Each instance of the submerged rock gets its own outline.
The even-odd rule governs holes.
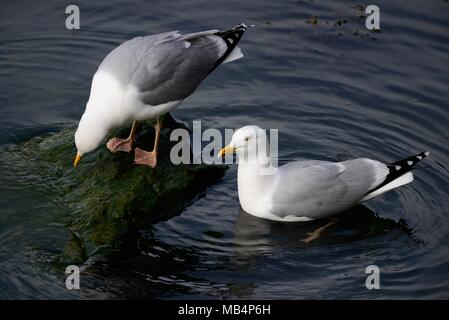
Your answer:
[[[71,236],[64,249],[61,261],[68,263],[72,261],[78,263],[102,248],[118,248],[128,244],[138,230],[145,228],[156,222],[174,216],[199,195],[210,185],[222,177],[227,166],[211,165],[173,165],[169,157],[171,147],[177,142],[170,142],[170,129],[164,129],[161,133],[159,150],[158,165],[155,169],[145,166],[134,165],[134,152],[128,153],[119,152],[113,155],[103,144],[95,151],[83,157],[78,167],[73,167],[73,158],[76,153],[74,138],[75,128],[71,127],[43,137],[37,137],[18,146],[13,156],[20,159],[21,168],[17,168],[23,176],[29,175],[29,183],[39,182],[40,186],[44,180],[46,186],[44,192],[52,195],[52,200],[58,202],[58,206],[65,209],[67,226],[71,232]],[[154,131],[151,122],[141,122],[139,128],[135,146],[148,150],[153,149]],[[130,125],[114,132],[114,136],[125,137],[129,134]]]

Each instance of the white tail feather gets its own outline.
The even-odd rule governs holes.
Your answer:
[[[243,57],[244,56],[240,48],[239,47],[235,47],[229,55],[223,60],[222,64],[224,64],[232,61],[237,60]]]
[[[406,173],[377,190],[373,192],[368,194],[363,198],[362,198],[360,202],[362,202],[370,199],[380,195],[386,192],[401,186],[409,183],[413,181],[413,175],[410,171]]]

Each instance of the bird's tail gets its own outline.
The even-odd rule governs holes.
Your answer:
[[[214,69],[220,64],[230,62],[242,58],[243,54],[240,49],[237,45],[248,27],[253,27],[253,25],[248,26],[242,23],[229,30],[224,31],[220,31],[215,34],[220,37],[226,42],[227,49],[223,56],[216,62]]]
[[[374,188],[367,192],[367,193],[361,201],[365,201],[382,194],[388,191],[398,187],[409,183],[413,181],[413,175],[411,171],[416,164],[425,158],[430,155],[430,152],[426,151],[410,157],[409,157],[399,161],[388,164],[387,167],[390,171],[383,182]]]

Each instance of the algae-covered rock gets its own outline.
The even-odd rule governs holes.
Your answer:
[[[83,263],[87,258],[87,254],[85,245],[83,240],[75,233],[71,233],[71,235],[69,239],[66,243],[63,250],[62,254],[59,258],[59,262],[66,265],[72,264],[79,265]]]
[[[121,152],[113,154],[103,144],[95,151],[83,157],[78,167],[73,168],[73,158],[76,153],[73,136],[76,128],[70,127],[56,133],[34,138],[19,146],[15,156],[23,158],[18,163],[26,164],[20,169],[23,175],[29,174],[31,179],[46,179],[46,192],[51,192],[60,206],[66,208],[67,225],[73,235],[64,249],[64,261],[74,260],[79,262],[88,255],[105,246],[119,248],[126,242],[128,235],[157,221],[169,218],[178,213],[211,184],[221,178],[227,167],[214,165],[173,165],[169,158],[171,148],[176,142],[169,141],[170,129],[164,129],[161,133],[158,161],[158,166],[154,169],[146,166],[134,165],[134,152],[127,153]],[[147,150],[153,150],[154,132],[151,122],[142,123],[139,126],[135,146]],[[130,129],[130,125],[116,131],[114,136],[127,137]]]

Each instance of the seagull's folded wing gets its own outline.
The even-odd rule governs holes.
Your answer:
[[[137,64],[131,79],[130,84],[137,88],[141,101],[146,104],[155,106],[161,104],[184,99],[194,92],[199,85],[207,76],[214,67],[218,59],[223,55],[226,50],[226,45],[221,38],[210,34],[212,31],[183,36],[172,41],[164,42],[157,45],[145,46],[145,36],[141,44],[144,48],[140,51]]]
[[[384,164],[370,159],[361,158],[338,163],[319,161],[298,161],[280,167],[271,198],[272,209],[279,217],[294,216],[305,216],[314,219],[320,218],[343,211],[358,203],[368,190],[385,179],[388,170]]]

